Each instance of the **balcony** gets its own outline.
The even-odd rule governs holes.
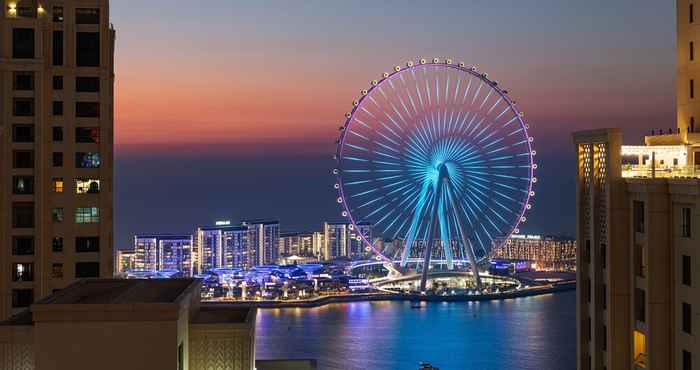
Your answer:
[[[700,178],[700,164],[693,165],[693,155],[698,153],[691,151],[689,146],[683,145],[655,145],[651,146],[622,146],[622,178],[629,178]]]
[[[700,178],[700,166],[654,166],[648,165],[622,164],[622,177],[625,178]]]

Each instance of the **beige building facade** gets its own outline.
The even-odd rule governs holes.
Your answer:
[[[78,278],[111,277],[113,268],[113,186],[114,52],[115,32],[109,21],[109,5],[107,0],[68,0],[60,1],[4,0],[0,28],[0,155],[0,244],[4,246],[0,251],[0,318],[6,318],[54,291],[65,287]]]
[[[0,324],[0,368],[17,370],[102,369],[106,370],[139,369],[166,369],[199,370],[211,369],[252,370],[255,366],[255,308],[240,308],[200,303],[200,281],[195,279],[145,280],[88,279],[79,281],[31,306],[31,310]]]

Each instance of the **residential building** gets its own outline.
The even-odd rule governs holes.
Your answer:
[[[64,288],[77,278],[98,277],[111,277],[113,272],[113,182],[114,54],[115,32],[111,25],[108,0],[5,0],[0,18],[0,73],[5,81],[0,89],[3,101],[0,122],[0,204],[0,245],[8,247],[0,249],[0,319],[6,318],[55,290]]]
[[[324,225],[324,247],[322,253],[324,259],[329,260],[341,257],[347,257],[353,259],[360,259],[367,255],[368,251],[365,249],[368,247],[361,236],[362,234],[368,241],[372,241],[372,224],[365,222],[358,222],[358,231],[352,224],[345,222],[326,222]]]
[[[577,203],[578,229],[577,269],[578,289],[577,319],[578,369],[659,369],[690,370],[700,367],[700,341],[696,340],[698,320],[693,320],[700,311],[700,285],[696,280],[700,255],[697,250],[700,227],[700,133],[695,122],[696,117],[700,117],[700,98],[695,95],[695,81],[700,75],[693,44],[700,39],[694,0],[677,0],[677,123],[674,129],[655,131],[644,139],[646,145],[622,146],[622,133],[614,128],[574,133],[574,141],[578,157]]]
[[[302,257],[315,257],[313,250],[313,243],[314,233],[307,233],[291,232],[289,233],[281,233],[279,240],[278,258],[280,259],[293,256]]]
[[[576,263],[576,241],[572,238],[541,235],[534,235],[514,234],[509,239],[500,238],[496,238],[493,244],[494,246],[491,254],[493,258],[511,260],[519,260],[528,261],[531,263],[530,267],[542,270],[571,270],[575,269]]]
[[[251,370],[255,368],[255,331],[256,309],[204,303],[200,302],[201,281],[194,279],[156,279],[150,280],[128,279],[86,279],[77,282],[31,306],[31,311],[26,311],[0,324],[0,363],[11,369],[34,370],[70,369],[74,370],[89,369],[113,370],[132,369],[182,369],[197,370],[212,369]]]
[[[279,240],[279,221],[268,219],[253,219],[251,220],[243,220],[242,225],[248,228],[248,241],[251,250],[254,254],[252,261],[255,261],[254,266],[259,265],[267,265],[276,263],[278,258]]]
[[[221,268],[249,268],[255,265],[257,251],[248,243],[249,233],[249,227],[233,225],[229,223],[224,224],[205,227],[198,227],[196,235],[197,255],[196,259],[197,263],[195,270],[199,273],[203,273],[212,269]]]

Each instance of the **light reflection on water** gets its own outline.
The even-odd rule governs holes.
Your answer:
[[[257,318],[257,359],[312,358],[319,360],[319,369],[359,370],[378,369],[417,370],[419,361],[426,361],[443,370],[500,370],[504,369],[561,370],[575,369],[575,291],[540,296],[488,302],[424,303],[421,309],[411,308],[411,302],[359,302],[330,305],[307,309],[296,308],[259,310]]]

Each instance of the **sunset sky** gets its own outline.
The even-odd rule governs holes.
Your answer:
[[[279,217],[284,231],[314,230],[324,221],[339,217],[331,174],[335,138],[354,97],[383,72],[412,59],[439,57],[475,64],[511,92],[530,124],[538,153],[538,196],[524,232],[574,235],[574,164],[571,131],[599,127],[623,127],[627,143],[637,143],[650,129],[675,127],[674,84],[675,56],[675,4],[658,0],[574,1],[546,0],[450,1],[360,1],[206,1],[117,0],[111,3],[111,17],[117,31],[116,68],[116,247],[128,247],[133,233],[188,232],[221,218]]]

